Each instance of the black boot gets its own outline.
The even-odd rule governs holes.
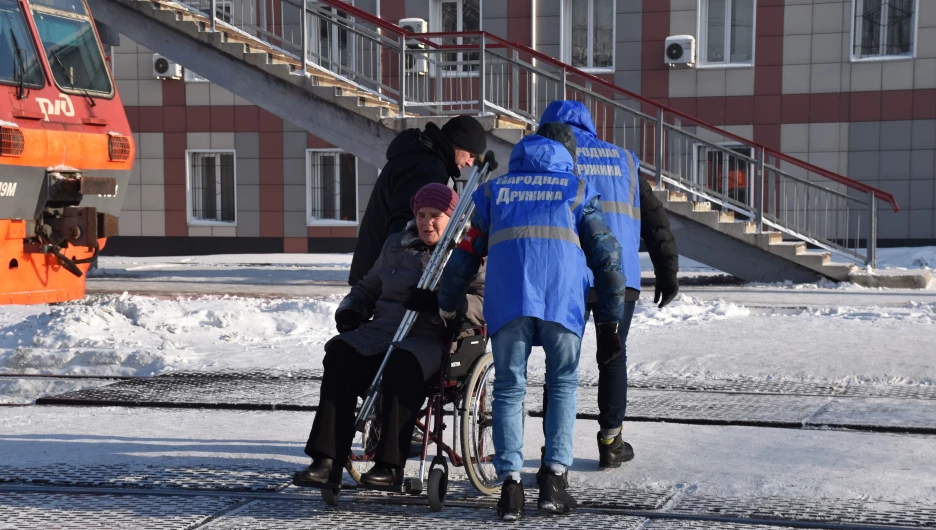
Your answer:
[[[539,509],[551,514],[564,514],[574,512],[577,506],[576,502],[566,490],[568,485],[567,478],[567,472],[560,475],[548,469],[542,469],[537,474],[537,481],[539,485],[539,496],[538,505]]]
[[[392,467],[382,463],[377,463],[370,471],[361,476],[361,483],[376,486],[397,486],[402,484],[403,478],[403,469],[398,467]]]
[[[500,518],[505,521],[516,521],[521,519],[524,514],[524,504],[525,500],[524,496],[522,483],[509,478],[502,484],[501,496],[497,506],[497,513]]]
[[[298,477],[298,482],[315,483],[331,483],[334,460],[326,457],[321,457],[316,459],[308,467],[299,472]]]
[[[619,433],[610,441],[603,440],[599,431],[597,438],[598,440],[599,462],[599,468],[606,469],[617,468],[624,462],[631,461],[634,457],[634,452],[632,446],[628,443],[623,441],[621,433]]]

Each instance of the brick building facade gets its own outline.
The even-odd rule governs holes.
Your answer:
[[[899,213],[882,211],[878,221],[881,244],[933,244],[936,231],[936,0],[353,0],[356,6],[392,22],[411,17],[427,19],[430,31],[481,29],[572,63],[607,80],[742,136],[894,194],[902,209]],[[120,220],[122,236],[114,239],[112,253],[186,254],[224,252],[349,252],[379,169],[341,154],[320,139],[188,72],[183,80],[155,80],[152,71],[153,54],[124,35],[113,51],[114,74],[137,140],[137,161]],[[664,63],[664,41],[670,35],[693,35],[698,57],[693,68],[672,68]]]

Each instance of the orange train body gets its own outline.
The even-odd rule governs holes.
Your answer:
[[[97,29],[83,0],[0,0],[0,17],[4,31],[0,36],[0,305],[48,303],[79,299],[84,296],[86,274],[93,257],[105,246],[106,238],[117,234],[117,219],[129,180],[135,149],[129,124],[106,62]]]

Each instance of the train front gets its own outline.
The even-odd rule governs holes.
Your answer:
[[[7,95],[0,98],[0,305],[50,303],[83,298],[85,291],[85,275],[96,254],[103,248],[107,237],[117,235],[117,219],[128,184],[134,158],[134,145],[129,125],[104,56],[99,36],[84,0],[0,0],[0,92]]]

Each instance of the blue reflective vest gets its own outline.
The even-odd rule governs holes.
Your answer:
[[[476,206],[474,218],[478,224],[488,227],[488,254],[484,311],[489,333],[493,335],[504,325],[517,318],[527,316],[558,323],[581,337],[584,330],[584,304],[587,285],[587,267],[578,232],[584,205],[596,196],[587,183],[574,175],[572,157],[562,144],[532,134],[520,141],[512,151],[508,174],[489,181],[472,195]]]
[[[626,286],[639,291],[641,270],[639,261],[640,233],[640,195],[638,177],[639,161],[634,153],[598,139],[594,123],[586,106],[578,101],[561,100],[550,103],[544,111],[540,123],[560,122],[571,125],[578,145],[577,164],[578,173],[601,197],[601,206],[608,224],[622,248],[622,266],[626,279]]]

